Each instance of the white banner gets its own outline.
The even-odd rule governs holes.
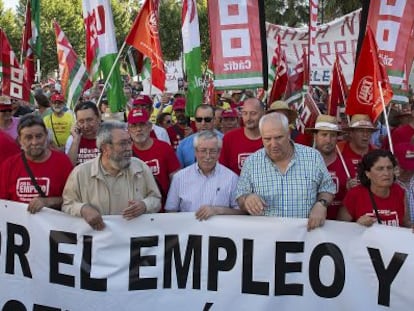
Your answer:
[[[181,79],[183,84],[183,77],[182,60],[177,60],[175,61],[164,61],[165,66],[166,78],[165,84],[166,88],[166,92],[175,93],[179,90],[178,85],[179,79]],[[157,88],[153,85],[150,85],[151,82],[150,77],[142,81],[143,87],[143,94],[161,94],[162,92]]]
[[[326,24],[320,25],[316,28],[316,40],[314,48],[315,55],[312,59],[310,66],[310,80],[312,85],[329,85],[332,69],[335,59],[337,53],[341,63],[347,83],[351,84],[353,76],[356,52],[359,30],[360,14],[361,10],[357,10],[333,21]],[[266,23],[267,35],[267,49],[269,61],[269,69],[271,64],[271,57],[277,43],[276,40],[278,34],[281,38],[281,43],[282,47],[286,53],[289,70],[293,69],[302,56],[304,49],[308,51],[309,38],[308,27],[298,28],[294,28]]]
[[[369,229],[356,224],[328,221],[324,227],[310,232],[306,232],[306,219],[288,219],[247,216],[216,216],[207,221],[196,221],[193,213],[145,215],[128,222],[119,216],[104,216],[106,227],[101,233],[91,230],[84,220],[46,209],[34,215],[27,213],[26,205],[0,200],[0,310],[65,310],[69,311],[144,310],[359,310],[411,310],[413,299],[411,283],[414,277],[414,236],[411,230],[375,225]]]

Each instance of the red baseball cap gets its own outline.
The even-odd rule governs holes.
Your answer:
[[[128,124],[145,123],[149,121],[149,116],[148,112],[144,109],[137,108],[132,110],[131,110],[128,115]]]
[[[175,100],[173,104],[173,108],[174,112],[176,110],[185,110],[186,104],[186,100],[183,98],[179,98],[175,99]]]
[[[152,99],[147,95],[140,94],[133,100],[132,105],[134,106],[138,106],[153,105]]]
[[[63,95],[59,93],[56,93],[51,96],[51,101],[54,102],[58,101],[63,102],[65,102],[65,100]]]
[[[223,111],[221,115],[221,118],[236,118],[238,117],[238,113],[236,109],[234,108],[230,109],[228,109]]]
[[[414,170],[414,145],[409,143],[399,143],[394,146],[394,151],[395,157],[396,157],[400,167],[405,170],[410,171]]]

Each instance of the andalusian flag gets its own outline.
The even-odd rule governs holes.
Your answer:
[[[24,76],[26,80],[30,85],[34,83],[35,77],[35,62],[34,58],[35,54],[40,60],[42,49],[40,35],[40,0],[27,0],[26,12],[25,25],[23,34],[22,45],[22,55],[24,58]]]
[[[189,116],[194,116],[195,108],[202,103],[203,98],[202,91],[201,51],[200,44],[199,23],[196,2],[195,0],[184,0],[182,10],[182,35],[183,41],[184,63],[184,68],[187,78],[188,87],[187,94],[187,104],[186,111]]]
[[[92,40],[85,40],[94,46],[95,53],[89,53],[89,55],[94,55],[99,61],[99,68],[103,73],[105,80],[108,79],[110,70],[116,59],[118,50],[116,42],[114,25],[111,7],[109,0],[83,0],[83,14],[85,25],[87,29],[86,33],[92,36]],[[120,74],[119,63],[117,63],[112,74],[110,75],[106,91],[110,108],[112,112],[120,112],[125,106],[126,100],[123,91],[122,79]],[[87,64],[95,64],[94,60],[88,59]],[[87,51],[91,52],[91,48],[87,46]],[[97,40],[93,40],[93,38],[97,38]]]
[[[62,30],[56,21],[53,22],[56,37],[57,51],[60,73],[62,89],[62,93],[64,96],[67,104],[72,110],[79,99],[84,88],[87,83],[91,86],[86,69],[82,62],[79,58]]]

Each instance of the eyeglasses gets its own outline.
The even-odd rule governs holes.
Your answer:
[[[211,117],[195,117],[196,122],[201,123],[204,119],[204,122],[209,123],[214,119]]]
[[[131,147],[132,143],[132,139],[127,139],[129,140],[123,140],[119,142],[115,142],[109,143],[112,145],[119,146],[123,149],[125,149],[129,147]]]
[[[6,109],[4,110],[0,110],[0,112],[12,112],[12,109]]]
[[[220,150],[221,149],[212,149],[200,148],[202,149],[197,148],[196,151],[202,155],[204,155],[205,156],[209,154],[211,156],[217,156]]]

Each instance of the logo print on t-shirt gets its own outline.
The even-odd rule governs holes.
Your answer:
[[[154,159],[145,162],[150,168],[154,176],[159,175],[160,171],[160,168],[158,159]]]
[[[238,168],[241,170],[243,166],[245,161],[251,154],[252,153],[242,153],[238,154]]]
[[[19,198],[24,202],[30,202],[33,198],[38,197],[40,196],[38,192],[34,186],[32,184],[30,177],[22,177],[17,179],[16,188],[16,193]],[[43,178],[36,178],[36,180],[38,184],[42,190],[46,195],[46,197],[49,193],[50,185],[50,179],[45,177],[41,177]]]

